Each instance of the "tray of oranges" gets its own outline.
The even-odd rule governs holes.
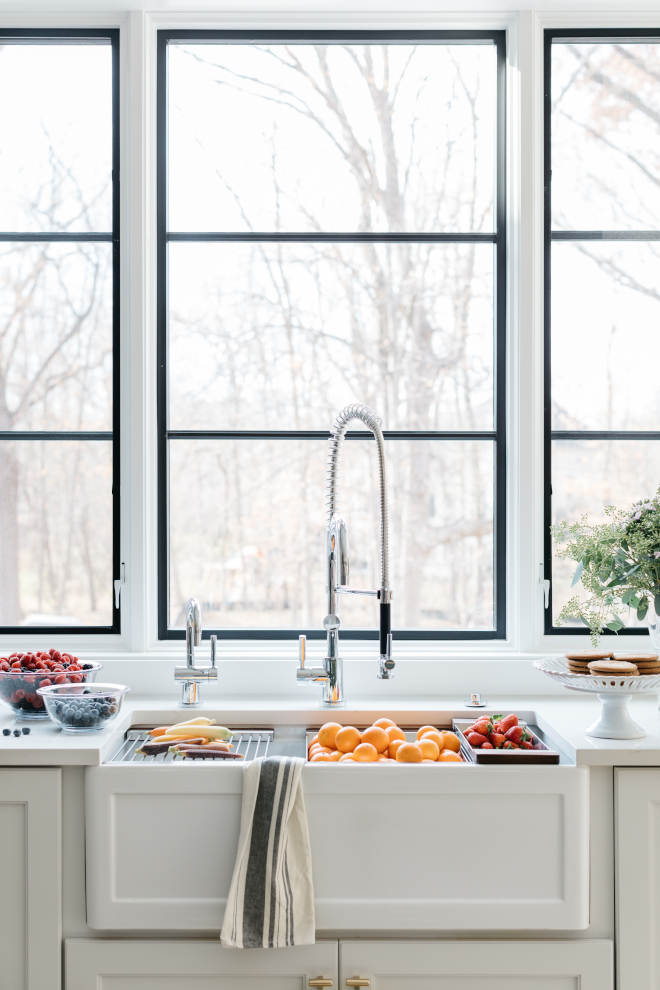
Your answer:
[[[307,749],[308,759],[310,763],[391,764],[454,764],[467,762],[461,751],[461,741],[455,732],[428,725],[415,729],[404,729],[388,718],[379,718],[372,725],[362,729],[351,725],[342,725],[336,722],[325,723],[318,731],[307,730]]]

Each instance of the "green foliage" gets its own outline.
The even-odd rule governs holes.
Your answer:
[[[640,621],[644,619],[652,602],[660,616],[660,487],[652,499],[635,503],[629,511],[622,511],[611,505],[604,508],[609,522],[590,527],[586,515],[573,525],[563,522],[551,529],[554,540],[562,545],[556,553],[560,558],[574,560],[577,564],[573,585],[580,581],[588,593],[587,599],[572,598],[562,609],[557,620],[558,625],[572,618],[578,618],[590,629],[592,642],[596,647],[604,627],[617,632],[626,625],[619,613],[624,606],[634,609]]]

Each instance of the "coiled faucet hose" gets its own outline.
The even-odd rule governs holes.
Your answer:
[[[381,428],[381,420],[373,410],[361,404],[353,404],[344,408],[338,415],[333,427],[329,441],[326,495],[328,518],[328,525],[337,508],[337,487],[341,450],[349,423],[354,420],[359,420],[367,426],[374,435],[377,444],[379,469],[381,529],[381,588],[389,589],[388,513],[384,440]]]

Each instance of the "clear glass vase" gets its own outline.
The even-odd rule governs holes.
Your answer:
[[[647,619],[652,649],[656,652],[660,653],[660,618],[657,614],[652,599],[647,615]]]

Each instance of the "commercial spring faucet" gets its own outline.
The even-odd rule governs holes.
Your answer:
[[[327,633],[327,654],[321,667],[306,667],[306,636],[299,636],[299,665],[297,671],[297,681],[323,684],[321,707],[332,708],[344,706],[343,683],[343,662],[339,654],[339,637],[340,619],[337,613],[337,594],[366,595],[376,597],[380,604],[380,653],[378,678],[389,679],[393,677],[391,618],[390,614],[392,594],[389,583],[388,519],[386,475],[383,438],[380,418],[369,408],[359,404],[346,406],[339,414],[332,429],[329,445],[327,475],[327,498],[328,520],[326,539],[326,560],[328,612],[322,623]],[[346,523],[337,510],[337,485],[340,455],[348,424],[355,419],[362,421],[373,433],[377,444],[379,468],[381,528],[381,587],[375,591],[349,587],[349,549]]]
[[[201,609],[198,602],[195,598],[190,598],[187,605],[186,616],[186,667],[176,667],[174,673],[175,681],[182,681],[182,699],[178,707],[189,708],[200,707],[202,703],[199,697],[199,682],[217,680],[216,653],[217,636],[210,636],[211,650],[211,666],[202,668],[194,667],[195,647],[201,644],[202,629],[201,616]]]

